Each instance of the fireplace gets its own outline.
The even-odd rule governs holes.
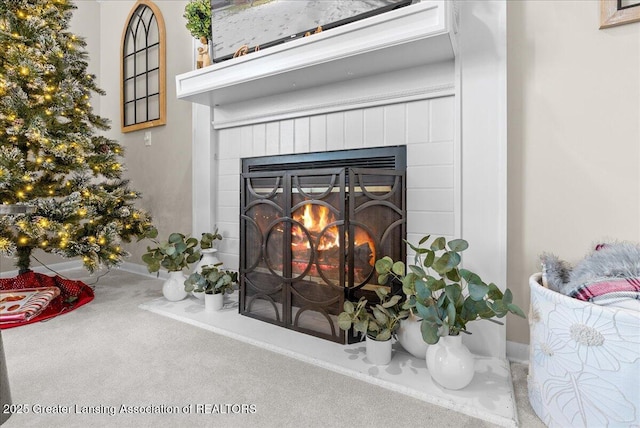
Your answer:
[[[438,0],[416,2],[403,8],[228,61],[176,76],[177,98],[193,102],[193,235],[219,228],[225,239],[219,244],[218,256],[228,269],[240,270],[240,220],[241,158],[399,145],[406,145],[407,240],[416,243],[424,234],[467,239],[472,245],[465,253],[465,265],[501,286],[507,284],[506,159],[506,6],[501,2],[455,2]],[[475,354],[505,358],[505,327],[492,323],[477,323],[465,342]]]
[[[337,319],[345,299],[356,300],[363,295],[372,301],[375,297],[374,289],[379,286],[374,266],[376,260],[386,255],[398,260],[405,260],[406,216],[405,178],[406,162],[406,146],[393,146],[328,152],[246,158],[242,160],[240,219],[240,312],[245,315],[284,327],[340,343],[345,343],[345,333],[338,328]]]

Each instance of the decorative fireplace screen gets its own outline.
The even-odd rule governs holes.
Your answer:
[[[245,315],[288,328],[341,343],[345,343],[345,334],[337,327],[337,316],[342,310],[344,299],[356,300],[363,295],[375,300],[374,288],[379,287],[374,266],[376,260],[388,254],[395,260],[404,260],[406,230],[405,185],[406,151],[404,146],[243,159],[240,225],[240,312]]]

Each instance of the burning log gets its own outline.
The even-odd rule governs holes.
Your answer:
[[[369,242],[365,242],[365,243],[355,246],[353,254],[354,258],[354,267],[373,266],[374,264],[374,254],[370,246]]]

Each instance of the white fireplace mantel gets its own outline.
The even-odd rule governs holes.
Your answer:
[[[439,0],[435,1],[425,1],[306,37],[176,76],[177,97],[181,99],[213,107],[294,91],[421,66],[453,59],[456,51],[454,2]]]

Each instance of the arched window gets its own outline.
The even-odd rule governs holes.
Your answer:
[[[138,0],[131,10],[122,35],[121,80],[121,118],[122,132],[129,132],[166,124],[165,26],[163,17],[159,9],[151,0]]]

